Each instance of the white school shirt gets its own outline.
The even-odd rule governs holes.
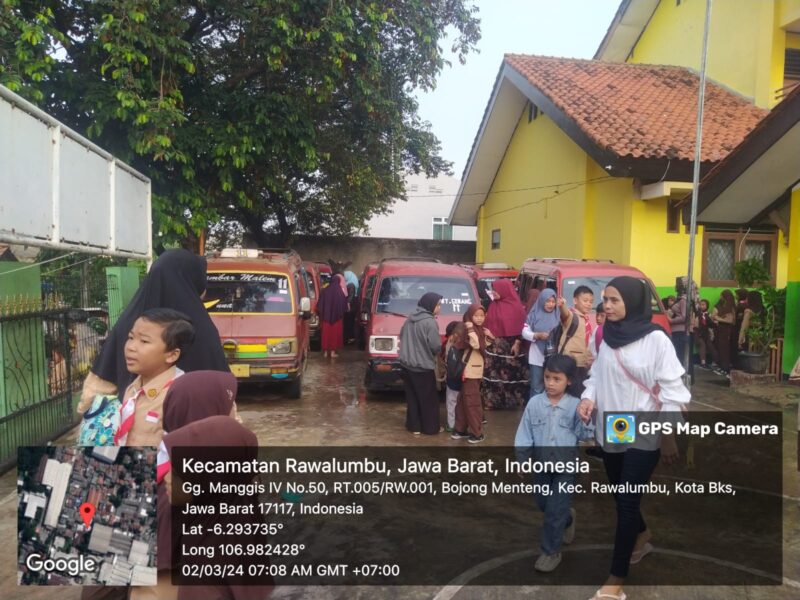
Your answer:
[[[618,349],[619,357],[629,372],[643,384],[652,390],[657,382],[660,387],[659,399],[662,403],[661,412],[680,412],[681,406],[690,402],[692,396],[682,381],[684,370],[676,355],[672,342],[664,331],[654,331],[642,338]],[[604,340],[601,344],[599,353],[590,371],[590,376],[585,382],[585,390],[581,397],[595,401],[597,416],[596,439],[603,446],[604,425],[601,421],[605,412],[658,412],[658,408],[652,396],[629,378],[620,366],[614,351]],[[618,450],[612,445],[605,445],[606,452]],[[619,452],[626,449],[624,445],[620,445]]]
[[[543,366],[545,357],[534,340],[534,332],[526,322],[523,329],[522,334],[522,338],[531,342],[529,350],[528,361],[529,365]]]

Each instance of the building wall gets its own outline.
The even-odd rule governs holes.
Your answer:
[[[776,104],[775,91],[783,87],[784,51],[786,44],[785,31],[781,28],[783,15],[792,12],[773,0],[726,0],[713,3],[707,67],[709,77],[751,99],[760,107],[770,108]],[[679,4],[674,1],[660,2],[645,30],[634,48],[629,61],[637,63],[679,65],[699,71],[700,65],[706,2],[699,0],[682,0]]]
[[[586,186],[586,215],[584,233],[585,258],[606,259],[625,264],[630,260],[631,230],[631,207],[633,199],[632,179],[620,178],[600,179],[608,176],[601,167],[591,159],[587,159],[587,180],[595,181]]]
[[[552,120],[542,114],[529,123],[527,107],[523,112],[501,163],[489,194],[479,214],[479,245],[477,255],[478,262],[504,262],[517,267],[527,258],[533,256],[566,257],[581,256],[583,252],[584,209],[586,193],[585,184],[587,156]],[[492,230],[500,229],[501,240],[499,249],[491,249]],[[571,184],[555,188],[552,184]]]
[[[297,236],[292,242],[290,246],[299,253],[303,260],[325,262],[330,259],[340,262],[352,261],[349,269],[359,275],[366,264],[386,258],[410,256],[435,258],[445,263],[468,263],[474,261],[475,251],[475,242],[464,241],[415,240],[356,237],[348,238],[317,236]],[[279,241],[276,236],[275,243]]]
[[[413,239],[433,239],[433,217],[448,218],[460,185],[460,180],[444,175],[430,180],[421,174],[408,176],[406,180],[407,201],[395,201],[389,213],[382,215],[376,215],[368,222],[364,236],[374,238]],[[475,241],[476,227],[453,226],[453,240]]]

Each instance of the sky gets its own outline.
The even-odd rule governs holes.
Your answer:
[[[418,94],[420,116],[431,124],[432,129],[442,144],[442,157],[453,163],[453,175],[460,179],[505,53],[518,53],[579,58],[592,58],[604,36],[621,0],[473,0],[479,11],[478,16],[481,20],[481,39],[477,45],[480,53],[470,53],[464,66],[453,56],[451,60],[452,66],[443,69],[434,92]],[[445,40],[442,46],[449,49],[450,42]]]

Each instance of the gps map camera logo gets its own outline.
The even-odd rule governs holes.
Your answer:
[[[633,443],[635,440],[636,422],[635,415],[629,414],[610,414],[606,416],[606,442],[612,444],[624,444]]]

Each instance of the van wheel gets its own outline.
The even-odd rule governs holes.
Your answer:
[[[288,397],[291,399],[297,399],[301,398],[302,386],[302,376],[298,376],[298,378],[294,380],[289,384],[288,393]]]

